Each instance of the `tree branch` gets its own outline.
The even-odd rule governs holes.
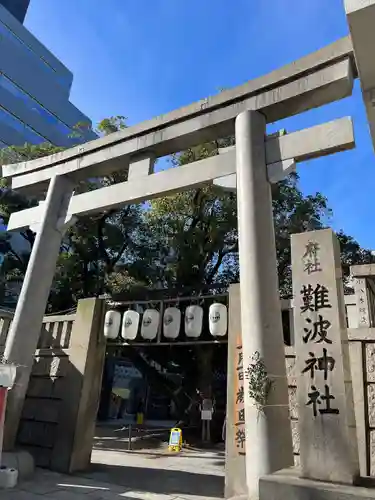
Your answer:
[[[35,241],[35,233],[29,229],[26,229],[25,233],[24,231],[20,232],[20,235],[30,244],[31,248],[32,248]]]
[[[208,275],[206,279],[206,283],[210,284],[215,277],[220,267],[225,256],[236,251],[238,248],[238,242],[235,243],[235,244],[230,247],[226,249],[220,249],[218,253],[218,257],[216,262],[214,266]]]
[[[104,243],[104,231],[106,222],[109,217],[113,215],[118,211],[114,210],[110,210],[99,219],[98,220],[98,230],[97,234],[99,255],[100,254],[104,260],[106,268],[106,273],[109,274],[113,269],[122,256],[128,244],[127,234],[124,234],[124,240],[123,244],[117,253],[112,259],[108,253],[106,247]],[[128,206],[125,211],[124,216],[126,218],[129,214],[132,207]]]
[[[9,253],[18,261],[22,268],[23,272],[27,271],[26,270],[26,268],[25,263],[17,253],[10,246],[9,249]]]
[[[201,218],[202,212],[202,203],[204,199],[204,196],[202,196],[202,189],[197,189],[196,193],[193,199],[192,219],[189,227],[185,233],[189,233],[196,228]]]
[[[109,256],[104,243],[104,229],[107,218],[115,213],[115,210],[110,210],[110,211],[104,214],[98,221],[97,235],[98,241],[98,248],[100,253],[106,264],[106,266],[111,266],[111,261],[110,256]]]
[[[128,244],[127,238],[127,234],[124,234],[124,240],[123,244],[117,254],[111,261],[111,266],[113,270],[114,265],[115,266],[122,256]],[[125,216],[126,217],[129,215],[130,211],[130,206],[128,206],[125,211],[124,217]]]

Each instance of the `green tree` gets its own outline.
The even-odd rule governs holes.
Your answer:
[[[291,275],[291,266],[290,235],[298,233],[321,229],[327,226],[331,212],[327,204],[327,199],[320,193],[304,196],[298,187],[298,175],[294,174],[284,180],[272,186],[273,209],[278,270],[280,292],[281,296],[286,297],[290,296],[292,288]]]
[[[49,300],[49,311],[57,311],[73,307],[79,298],[110,292],[115,288],[125,289],[139,278],[147,277],[147,270],[142,276],[142,267],[136,264],[137,256],[142,249],[142,241],[141,232],[143,217],[141,206],[128,206],[116,211],[112,210],[95,216],[81,218],[65,235],[57,265],[55,277]],[[0,240],[5,256],[5,260],[1,270],[0,289],[2,283],[22,280],[36,235],[29,229],[19,232],[26,244],[21,252],[12,243],[13,239],[6,233],[2,234]],[[37,204],[36,199],[26,197],[12,190],[7,179],[1,179],[0,216],[6,226],[12,212],[24,209]],[[0,159],[2,164],[33,159],[56,153],[64,149],[47,144],[16,146],[2,150]],[[83,182],[77,187],[77,191],[81,192],[106,186],[126,180],[127,171],[122,171],[97,179]],[[98,124],[97,131],[99,135],[105,135],[126,127],[125,118],[120,115],[103,120]],[[85,124],[78,124],[72,135],[79,136],[84,128]],[[128,268],[134,269],[135,277],[129,273]]]
[[[24,245],[20,244],[16,247],[15,240],[8,233],[0,232],[0,250],[5,258],[0,270],[0,299],[4,302],[6,289],[11,289],[22,281],[26,270],[32,246],[36,235],[28,228],[19,232],[19,239],[24,240]],[[0,223],[7,226],[11,213],[25,209],[37,205],[37,200],[33,198],[28,198],[21,194],[11,189],[9,180],[5,178],[0,178]],[[59,152],[63,149],[48,143],[37,145],[26,144],[22,146],[13,146],[0,150],[0,165],[1,165],[38,158]]]
[[[237,228],[237,207],[236,194],[226,192],[214,186],[207,186],[150,202],[150,208],[145,215],[152,239],[157,245],[159,253],[157,263],[159,269],[158,278],[166,287],[178,284],[199,290],[203,287],[214,283],[226,286],[239,280]],[[318,229],[326,227],[330,214],[326,199],[320,192],[314,195],[304,196],[298,187],[298,176],[295,174],[272,186],[274,221],[281,295],[288,296],[291,292],[290,249],[290,234]],[[218,148],[231,145],[234,141],[230,138],[224,141],[211,142],[188,150],[173,157],[172,166],[182,165],[218,154]]]

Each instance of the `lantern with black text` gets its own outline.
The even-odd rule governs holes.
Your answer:
[[[189,337],[196,338],[200,336],[202,332],[203,318],[203,308],[198,305],[191,305],[186,308],[185,313],[185,334]]]
[[[148,340],[152,340],[156,338],[158,331],[159,326],[160,314],[158,310],[152,309],[146,309],[143,314],[142,320],[141,331],[141,335],[144,339]]]
[[[214,336],[225,336],[227,332],[227,309],[224,304],[216,303],[212,303],[209,309],[209,327],[210,333]]]
[[[163,325],[163,331],[164,337],[171,339],[176,339],[179,335],[181,323],[181,312],[179,308],[173,307],[169,307],[164,310]]]
[[[122,338],[126,340],[133,340],[136,338],[138,330],[140,318],[140,314],[136,311],[131,310],[127,310],[123,316],[121,334]]]
[[[108,310],[105,315],[104,328],[104,336],[109,339],[115,339],[119,336],[121,321],[121,313],[117,311],[113,310]]]

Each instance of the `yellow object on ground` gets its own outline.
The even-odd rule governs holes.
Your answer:
[[[136,421],[137,425],[142,425],[144,421],[144,417],[143,413],[137,413],[136,417]]]
[[[168,446],[169,451],[177,452],[181,451],[182,447],[182,430],[178,428],[172,428],[170,432],[169,447]]]

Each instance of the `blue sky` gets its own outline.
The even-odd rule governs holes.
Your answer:
[[[126,115],[130,125],[179,107],[217,92],[220,88],[238,85],[316,50],[348,33],[342,0],[224,0],[32,0],[26,20],[26,27],[73,71],[74,79],[71,100],[95,122],[112,115]],[[373,227],[372,199],[375,185],[375,161],[359,87],[357,81],[353,96],[347,99],[278,123],[276,128],[284,127],[291,131],[310,126],[343,116],[353,115],[358,149],[300,165],[301,189],[307,194],[319,191],[326,195],[334,213],[330,225],[353,236],[365,247],[375,249],[375,233]]]

